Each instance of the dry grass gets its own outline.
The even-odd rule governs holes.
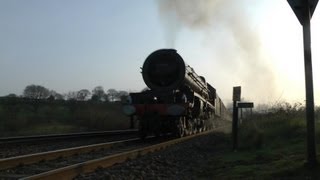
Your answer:
[[[306,135],[305,110],[301,104],[280,103],[263,112],[269,113],[256,113],[251,117],[245,120],[239,127],[239,148],[236,153],[232,151],[230,143],[231,135],[227,136],[224,142],[229,144],[220,154],[213,156],[203,168],[202,173],[198,175],[200,179],[224,179],[320,179],[320,166],[312,168],[305,165],[306,161]],[[319,119],[316,119],[316,138],[320,136],[319,125]],[[320,152],[320,143],[317,138],[317,145],[318,155]],[[316,118],[319,117],[319,108],[316,108]],[[320,156],[318,156],[318,161]]]

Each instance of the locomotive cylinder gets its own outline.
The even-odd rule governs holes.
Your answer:
[[[179,55],[175,49],[160,49],[150,54],[145,61],[142,68],[142,74],[144,81],[149,88],[153,90],[160,91],[168,91],[178,89],[183,86],[187,86],[199,94],[206,98],[209,96],[208,92],[208,88],[206,83],[204,79],[197,75],[191,67],[185,64],[183,58]]]

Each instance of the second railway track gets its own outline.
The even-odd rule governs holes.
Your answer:
[[[104,131],[100,131],[86,132],[78,133],[58,134],[48,135],[28,136],[24,136],[8,137],[4,137],[0,138],[0,145],[3,145],[17,143],[32,143],[45,141],[54,140],[76,139],[82,138],[99,137],[114,136],[121,135],[125,135],[136,134],[138,130],[136,129],[130,129],[126,130],[122,130]]]
[[[118,141],[137,137],[137,130],[122,130],[118,131],[111,131],[89,132],[84,133],[62,134],[56,135],[34,136],[21,137],[1,138],[0,141],[0,158],[6,158],[10,157],[23,155],[27,154],[36,153],[74,147],[87,145],[114,141]]]

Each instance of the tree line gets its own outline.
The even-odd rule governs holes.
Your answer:
[[[36,85],[32,84],[25,87],[21,96],[15,95],[17,94],[10,94],[6,96],[9,97],[14,97],[18,98],[19,97],[31,99],[36,99],[41,100],[45,99],[52,100],[66,100],[85,101],[92,100],[90,101],[103,102],[108,102],[121,101],[126,99],[129,94],[127,91],[112,89],[108,89],[106,92],[102,86],[97,86],[91,91],[87,89],[82,89],[78,91],[69,91],[68,93],[64,94],[59,93],[53,90],[49,90],[49,89],[40,85]]]

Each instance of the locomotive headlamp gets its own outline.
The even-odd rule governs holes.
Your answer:
[[[122,109],[125,115],[126,114],[128,116],[130,116],[136,113],[136,108],[134,106],[130,105],[124,105]]]
[[[185,111],[185,107],[182,107],[184,106],[173,104],[175,105],[170,105],[167,109],[168,116],[169,115],[174,116],[178,116],[183,114]]]

